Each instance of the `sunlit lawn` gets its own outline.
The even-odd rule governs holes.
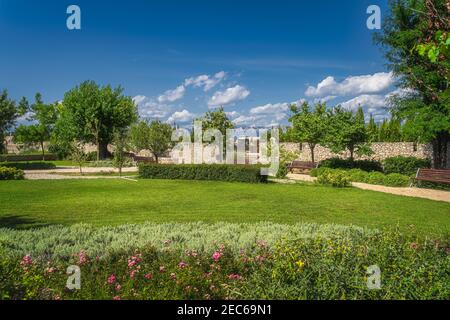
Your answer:
[[[403,197],[351,188],[341,189],[312,185],[291,185],[273,184],[261,185],[237,183],[155,180],[140,180],[136,182],[118,179],[101,179],[93,180],[0,181],[0,225],[4,227],[23,228],[54,224],[62,224],[66,225],[83,222],[95,225],[115,225],[127,223],[138,223],[146,221],[161,222],[178,222],[195,221],[216,222],[220,221],[239,222],[271,221],[281,223],[310,222],[343,224],[382,228],[398,226],[401,230],[410,233],[419,233],[423,235],[437,235],[448,234],[450,230],[450,203]]]

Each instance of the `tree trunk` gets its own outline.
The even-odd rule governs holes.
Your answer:
[[[436,138],[432,143],[433,147],[433,168],[436,169],[446,169],[447,167],[447,158],[449,138],[449,134],[445,132],[441,133],[439,133]]]
[[[45,155],[44,142],[42,141],[41,140],[40,144],[42,152],[42,161],[45,161]]]
[[[353,163],[354,159],[354,149],[352,146],[350,149],[349,147],[350,155],[350,159]]]
[[[310,149],[311,153],[311,155],[312,163],[315,164],[315,144],[309,144]]]
[[[154,154],[155,160],[157,165],[159,162],[159,158],[157,154]]]
[[[107,150],[108,143],[103,142],[99,141],[97,145],[97,160],[103,160],[107,158],[108,156],[108,148]]]

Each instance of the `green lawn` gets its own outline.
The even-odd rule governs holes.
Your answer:
[[[137,182],[115,179],[93,180],[0,181],[0,227],[24,228],[52,224],[62,224],[66,225],[81,222],[97,225],[115,225],[148,221],[159,222],[182,222],[193,221],[216,222],[220,221],[241,222],[270,221],[280,223],[311,222],[362,226],[382,228],[399,226],[403,232],[434,236],[450,234],[450,203],[403,197],[351,188],[341,189],[312,185],[289,185],[275,184],[259,185],[232,183],[192,181],[141,180]]]

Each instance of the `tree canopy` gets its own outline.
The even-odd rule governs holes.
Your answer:
[[[166,153],[173,145],[174,143],[171,141],[173,129],[171,125],[157,121],[153,121],[149,123],[145,121],[142,121],[132,126],[130,135],[131,137],[131,143],[134,147],[137,152],[144,150],[148,150],[152,152],[154,156],[157,163],[158,163],[160,157]]]
[[[107,157],[108,153],[107,146],[112,141],[115,130],[120,130],[128,127],[138,119],[137,108],[131,97],[124,96],[122,87],[113,88],[109,85],[101,87],[92,81],[87,81],[66,93],[63,100],[55,132],[58,136],[59,140],[70,141],[77,140],[97,145],[97,158],[100,159]]]
[[[291,105],[291,112],[293,114],[289,120],[292,124],[292,129],[290,132],[290,137],[298,141],[309,144],[312,162],[315,163],[315,155],[314,151],[317,144],[326,142],[325,141],[327,129],[327,116],[325,103],[320,103],[315,105],[314,110],[312,110],[307,102],[304,102],[300,108],[295,105]]]
[[[26,101],[23,97],[18,105],[13,100],[8,97],[8,91],[4,90],[0,92],[0,153],[6,152],[5,140],[6,136],[10,129],[14,126],[15,122],[19,116],[25,114],[27,106],[26,105]]]
[[[383,48],[390,67],[394,74],[399,80],[399,86],[404,89],[402,93],[393,97],[391,102],[396,113],[402,118],[407,120],[409,131],[420,138],[422,142],[433,142],[434,162],[434,167],[447,167],[447,146],[450,139],[450,90],[449,86],[450,62],[448,55],[450,24],[450,7],[447,0],[396,0],[390,2],[390,12],[385,22],[382,32],[376,35],[375,39]]]

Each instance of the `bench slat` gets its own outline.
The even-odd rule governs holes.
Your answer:
[[[450,183],[450,170],[446,170],[426,169],[419,169],[417,173],[417,175],[415,179],[421,181],[425,181],[441,183]]]

